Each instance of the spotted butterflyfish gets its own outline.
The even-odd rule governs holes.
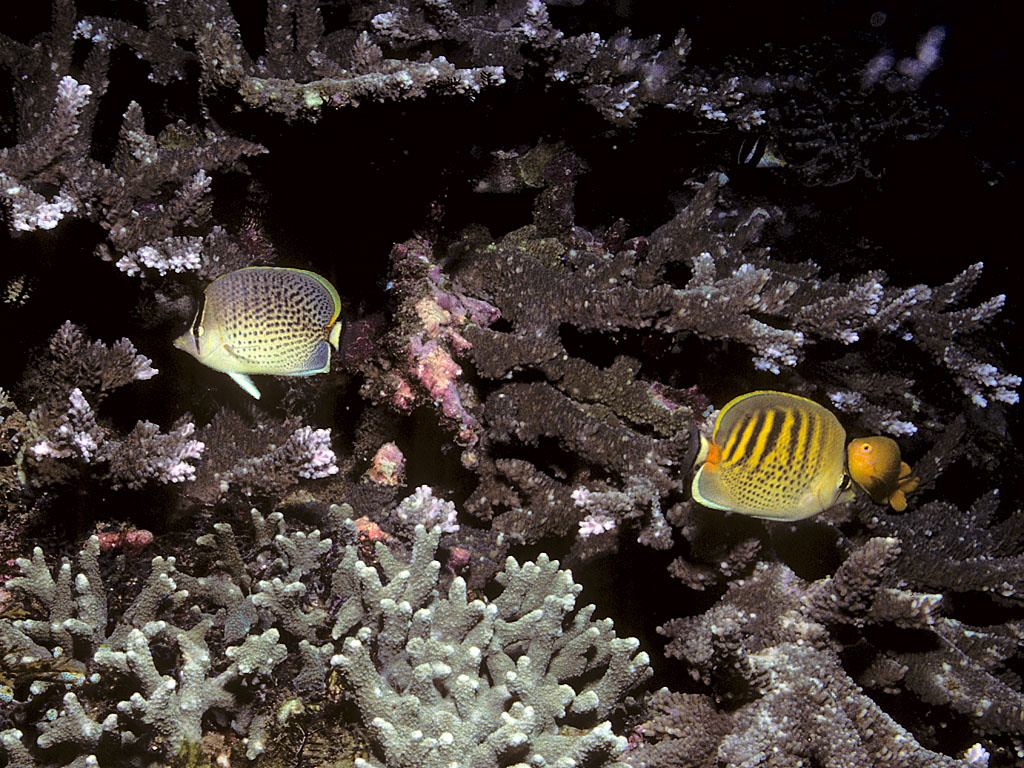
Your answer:
[[[883,504],[887,503],[896,511],[904,511],[907,506],[906,495],[916,489],[920,483],[920,478],[913,476],[910,466],[902,460],[900,449],[895,440],[881,436],[853,439],[847,447],[847,460],[849,473],[853,481],[865,491],[876,503]]]
[[[304,376],[327,372],[330,366],[330,347],[338,348],[342,326],[340,322],[341,300],[334,286],[321,275],[302,269],[270,267],[248,267],[222,275],[208,285],[190,330],[175,339],[174,346],[192,355],[204,365],[227,374],[255,399],[261,397],[249,374],[266,374],[282,376]]]
[[[772,520],[790,521],[810,517],[850,497],[850,480],[845,470],[845,430],[834,414],[814,401],[799,396],[777,391],[755,391],[732,399],[719,413],[710,439],[701,453],[691,487],[693,498],[704,506]]]

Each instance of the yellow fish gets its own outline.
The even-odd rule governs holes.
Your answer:
[[[877,503],[883,504],[888,502],[895,511],[902,512],[907,508],[906,494],[915,490],[920,483],[920,478],[911,476],[912,471],[909,465],[902,461],[899,447],[895,440],[880,436],[854,439],[847,448],[848,467],[851,478]]]
[[[775,520],[798,520],[814,515],[852,496],[849,477],[845,471],[845,430],[833,413],[811,400],[787,393],[772,391],[754,391],[731,400],[721,411],[692,482],[692,497],[704,506]]]
[[[209,368],[226,373],[248,393],[259,400],[261,394],[247,374],[301,376],[327,372],[330,366],[330,347],[338,348],[342,324],[338,322],[342,302],[334,286],[320,275],[306,270],[270,267],[251,267],[233,271],[214,280],[207,288],[190,330],[173,341],[175,347],[189,353]]]

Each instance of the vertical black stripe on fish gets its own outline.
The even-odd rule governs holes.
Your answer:
[[[804,415],[802,409],[792,409],[787,411],[787,421],[788,431],[785,436],[786,446],[786,454],[789,460],[797,466],[802,459],[800,441],[800,435],[804,420]]]
[[[724,463],[729,456],[731,456],[736,447],[743,429],[749,420],[750,416],[748,415],[736,423],[728,432],[725,436],[725,442],[721,446],[721,450],[719,460],[720,464]],[[717,431],[714,438],[718,439]]]
[[[749,463],[752,470],[756,471],[762,466],[765,459],[773,454],[777,447],[777,442],[782,420],[779,416],[782,412],[775,409],[769,409],[764,412],[756,436],[756,440],[750,458]]]
[[[741,431],[737,430],[738,436],[738,440],[732,453],[727,457],[723,463],[729,465],[743,462],[747,453],[748,446],[753,438],[758,432],[763,415],[761,412],[756,412],[745,417],[741,424]]]
[[[804,461],[805,471],[805,478],[812,477],[820,471],[824,452],[824,443],[828,436],[827,431],[828,425],[825,419],[819,414],[813,414],[811,419],[813,428],[806,450],[806,457]]]

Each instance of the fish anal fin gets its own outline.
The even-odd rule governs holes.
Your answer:
[[[257,400],[261,398],[261,393],[248,375],[242,373],[232,372],[227,372],[227,375],[231,377],[240,387]]]
[[[893,510],[899,512],[903,512],[907,507],[907,502],[906,497],[903,491],[898,489],[892,493],[892,494],[889,498],[889,503]]]
[[[292,372],[279,374],[289,376],[305,376],[328,372],[330,368],[330,347],[326,340],[318,343],[314,350],[303,364],[300,370]]]

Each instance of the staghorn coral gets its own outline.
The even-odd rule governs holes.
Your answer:
[[[684,737],[686,743],[655,745],[648,759],[641,748],[631,759],[637,765],[650,765],[655,756],[681,754],[695,740],[704,740],[702,765],[784,764],[787,760],[814,758],[826,764],[861,765],[967,765],[928,750],[866,695],[860,686],[883,687],[890,696],[916,696],[931,705],[948,705],[970,719],[976,733],[1020,732],[1022,695],[999,680],[1001,667],[1014,652],[1013,627],[983,631],[942,615],[943,595],[918,592],[899,585],[901,550],[898,539],[875,537],[853,551],[833,576],[807,584],[781,563],[760,563],[747,579],[732,583],[720,601],[703,615],[670,621],[658,630],[671,637],[667,654],[688,660],[693,676],[732,711],[693,709],[690,723],[700,729],[685,737],[661,727],[651,730],[653,742]],[[947,741],[946,749],[968,750],[966,731],[951,741],[932,729],[923,712],[913,723],[915,732],[932,741]],[[840,651],[856,645],[873,648],[872,663],[852,674]]]
[[[303,480],[327,478],[338,473],[336,456],[331,446],[331,430],[302,425],[297,418],[289,418],[279,422],[264,422],[252,411],[246,414],[222,407],[211,421],[199,430],[199,436],[207,447],[204,459],[196,475],[196,483],[186,491],[191,497],[203,503],[212,503],[219,499],[238,497],[246,499],[272,496]]]
[[[17,563],[22,573],[6,585],[40,618],[0,619],[0,638],[9,698],[40,712],[49,704],[55,713],[23,730],[6,730],[0,743],[11,765],[54,765],[66,747],[126,766],[153,766],[184,758],[203,739],[205,714],[214,710],[229,714],[251,760],[270,746],[271,713],[331,706],[331,668],[343,678],[381,756],[362,761],[368,765],[443,765],[459,751],[481,767],[503,755],[532,754],[532,761],[574,755],[595,765],[612,765],[625,744],[606,721],[627,694],[650,675],[647,657],[634,639],[617,639],[610,620],[593,621],[594,607],[574,608],[581,587],[545,555],[522,565],[510,557],[498,579],[505,589],[492,600],[470,600],[462,577],[452,578],[445,598],[438,594],[439,563],[433,559],[442,530],[416,527],[409,562],[398,558],[380,541],[374,554],[380,571],[362,562],[350,510],[333,506],[323,517],[340,544],[314,530],[296,530],[277,512],[266,517],[252,509],[251,528],[241,539],[224,523],[196,543],[219,556],[208,575],[195,576],[180,570],[174,558],[156,557],[138,593],[115,614],[102,571],[100,539],[92,536],[76,559],[51,570],[40,549]],[[560,727],[570,716],[579,728]]]
[[[99,223],[107,232],[107,242],[97,245],[96,253],[130,275],[152,269],[162,274],[196,269],[209,278],[229,264],[243,265],[244,259],[222,228],[212,226],[204,236],[179,234],[184,229],[195,229],[202,220],[201,206],[211,184],[210,172],[233,164],[239,157],[263,152],[263,148],[244,140],[205,133],[181,123],[167,126],[158,138],[146,133],[141,108],[133,101],[124,115],[118,149],[110,168],[92,158],[90,145],[95,109],[90,109],[90,99],[102,94],[108,50],[89,58],[96,71],[86,68],[92,83],[80,83],[67,75],[50,89],[39,83],[41,93],[50,93],[54,100],[49,123],[40,127],[27,120],[20,128],[22,142],[0,152],[0,187],[12,210],[11,226],[16,230],[51,229],[67,214]],[[50,200],[35,190],[55,187],[59,190]]]
[[[361,766],[445,766],[455,761],[480,768],[517,759],[533,763],[566,761],[598,765],[623,765],[613,761],[627,744],[613,733],[608,721],[574,732],[558,726],[561,719],[574,715],[594,724],[608,716],[620,698],[650,674],[645,653],[636,654],[637,640],[615,638],[609,621],[591,622],[593,605],[573,615],[578,586],[546,556],[521,566],[511,557],[498,577],[505,590],[491,602],[467,599],[465,580],[455,577],[445,598],[432,593],[439,564],[416,565],[435,546],[441,531],[417,528],[410,570],[386,557],[381,559],[386,581],[356,561],[354,568],[340,570],[354,594],[341,609],[334,634],[347,625],[339,619],[361,604],[367,615],[331,662],[352,690],[377,750],[369,760],[356,760]],[[569,683],[590,678],[591,682],[573,688]]]
[[[205,444],[192,438],[196,426],[184,416],[166,433],[157,425],[143,419],[128,433],[118,436],[98,421],[94,407],[106,399],[112,390],[138,380],[149,380],[158,373],[149,359],[138,353],[126,337],[109,347],[101,342],[88,340],[80,328],[66,321],[50,340],[46,353],[23,376],[22,391],[37,399],[28,414],[17,420],[18,430],[7,439],[15,447],[19,478],[25,486],[40,488],[86,477],[105,480],[114,488],[140,488],[149,482],[178,483],[194,478],[195,466],[189,462],[200,458]]]
[[[973,309],[957,310],[980,273],[978,264],[943,286],[888,287],[886,276],[878,270],[850,279],[822,275],[817,264],[785,262],[760,243],[770,214],[762,208],[724,210],[722,180],[716,175],[699,188],[685,208],[650,235],[606,250],[600,239],[572,225],[571,218],[546,217],[551,201],[538,196],[534,217],[553,233],[542,237],[540,224],[517,230],[490,244],[473,232],[451,247],[450,286],[421,239],[398,247],[392,251],[393,290],[401,303],[396,328],[364,369],[369,377],[363,393],[405,409],[422,397],[399,369],[412,371],[471,450],[462,453],[463,464],[478,477],[466,509],[522,542],[571,532],[587,514],[569,504],[573,488],[564,477],[596,473],[605,490],[627,493],[627,485],[648,487],[645,498],[655,501],[647,524],[657,526],[660,506],[673,494],[692,449],[690,430],[707,403],[691,392],[671,388],[679,381],[642,380],[643,365],[657,372],[661,360],[620,357],[601,367],[566,348],[565,327],[586,336],[585,350],[630,330],[677,339],[692,335],[711,342],[737,342],[749,349],[752,369],[778,374],[799,364],[812,346],[830,344],[849,348],[856,363],[827,370],[829,384],[847,387],[832,395],[836,403],[865,413],[865,421],[900,435],[917,430],[904,411],[910,406],[917,413],[950,396],[933,382],[905,390],[876,388],[873,377],[900,378],[876,364],[878,344],[911,344],[931,355],[974,404],[1014,401],[1016,376],[1001,373],[967,348],[985,349],[981,334],[1003,301],[1000,296]],[[542,467],[524,456],[509,456],[506,446],[531,446],[553,440],[569,459],[564,466]],[[460,309],[475,301],[489,309],[483,316],[461,309],[455,324],[443,313],[415,312],[441,290]],[[483,383],[471,388],[465,381],[467,361]],[[561,152],[549,161],[562,169],[572,166]],[[666,546],[665,534],[650,532],[643,537]]]
[[[159,372],[146,356],[139,354],[129,339],[124,338],[109,346],[102,342],[88,339],[82,328],[66,320],[49,339],[46,351],[25,371],[21,388],[36,401],[61,400],[68,397],[73,388],[78,390],[97,405],[113,390],[138,380],[149,380]]]

